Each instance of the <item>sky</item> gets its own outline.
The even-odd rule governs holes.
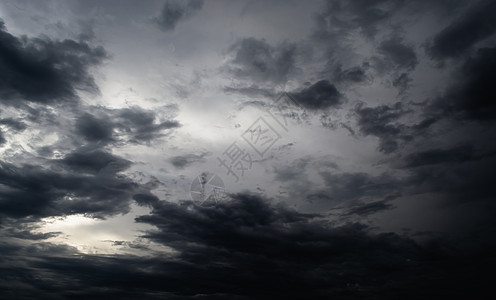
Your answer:
[[[0,4],[0,299],[453,299],[461,296],[473,298],[494,285],[495,244],[496,93],[494,89],[496,62],[496,1],[317,0],[313,1],[280,0],[94,1],[5,1]]]

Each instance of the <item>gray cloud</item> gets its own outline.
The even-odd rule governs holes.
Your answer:
[[[169,159],[170,163],[175,167],[178,169],[183,169],[197,162],[201,162],[205,161],[204,157],[210,153],[203,153],[199,155],[194,154],[182,155],[175,156]]]
[[[390,210],[394,208],[393,204],[387,203],[390,201],[386,200],[382,200],[380,201],[376,201],[353,206],[347,212],[348,215],[354,215],[365,216],[373,214],[387,210]]]
[[[187,3],[167,0],[165,3],[159,16],[152,18],[153,23],[160,29],[164,31],[170,31],[174,30],[178,23],[190,17],[202,8],[203,4],[203,0],[189,0]]]
[[[108,167],[111,163],[114,172],[122,171],[130,167],[131,162],[106,152],[100,150],[92,151],[83,150],[79,150],[74,152],[67,155],[61,162],[70,168],[76,171],[83,173],[97,173]]]
[[[129,108],[117,109],[112,110],[103,108],[97,110],[98,117],[85,112],[75,123],[76,133],[88,141],[93,142],[98,142],[104,144],[115,142],[148,143],[166,134],[166,130],[180,127],[179,121],[171,120],[165,120],[159,121],[156,112],[151,110],[147,110],[137,106],[134,106]]]
[[[412,175],[405,181],[405,185],[410,189],[412,194],[431,193],[435,193],[449,205],[455,205],[460,203],[475,202],[484,202],[492,198],[496,190],[490,179],[492,167],[495,162],[494,155],[483,160],[479,159],[464,162],[448,161],[442,157],[436,164],[432,158],[429,163],[412,171]],[[487,219],[487,214],[491,213],[493,209],[489,203],[486,211],[479,212],[479,219]],[[488,226],[493,226],[493,224],[488,224]],[[444,160],[445,164],[441,164]]]
[[[25,165],[19,166],[0,161],[0,218],[7,217],[23,218],[30,216],[34,217],[61,216],[72,214],[83,213],[97,217],[103,217],[127,212],[133,194],[147,190],[120,173],[130,166],[130,162],[102,151],[84,151],[80,150],[69,154],[63,160],[46,161],[47,166],[52,165],[56,171],[32,165]]]
[[[402,39],[398,37],[382,41],[378,48],[379,53],[381,53],[394,67],[399,68],[403,68],[411,70],[417,65],[418,61],[415,52],[412,47],[404,44]]]
[[[276,46],[271,46],[264,40],[252,38],[244,38],[231,46],[228,52],[234,56],[227,67],[228,72],[239,79],[247,79],[255,82],[264,83],[268,82],[277,83],[285,83],[291,75],[296,71],[295,61],[296,51],[296,45],[286,42]]]
[[[399,140],[408,140],[412,137],[408,135],[404,135],[404,125],[393,123],[406,113],[401,108],[401,103],[397,103],[394,107],[384,105],[372,108],[360,105],[355,109],[358,116],[358,124],[361,132],[367,135],[372,135],[377,136],[380,140],[379,151],[386,153],[391,153],[398,149],[399,145]]]
[[[474,147],[471,145],[463,145],[448,149],[433,149],[421,152],[412,153],[405,157],[405,167],[409,168],[429,165],[433,165],[443,163],[458,163],[475,159]]]
[[[112,136],[113,134],[113,125],[111,121],[107,118],[98,119],[94,116],[88,113],[85,113],[77,119],[76,124],[75,123],[77,132],[83,136],[87,140],[96,142],[101,141],[108,142],[113,140]]]

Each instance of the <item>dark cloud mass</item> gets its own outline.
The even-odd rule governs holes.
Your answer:
[[[420,166],[436,164],[446,162],[462,162],[470,160],[475,157],[473,146],[469,145],[463,145],[450,149],[446,150],[440,149],[434,149],[422,152],[419,152],[408,155],[405,160],[406,162],[406,167],[416,167]]]
[[[333,84],[326,80],[321,80],[297,93],[293,93],[292,95],[298,102],[300,104],[306,108],[311,110],[326,109],[332,107],[338,107],[342,102],[342,96]]]
[[[485,277],[491,266],[482,264],[491,260],[490,249],[476,250],[481,258],[476,264],[469,264],[463,253],[451,252],[434,241],[421,245],[407,238],[391,233],[373,234],[365,225],[355,224],[333,226],[314,214],[303,214],[281,206],[273,206],[257,196],[239,193],[230,201],[210,208],[195,206],[191,203],[175,204],[166,202],[154,203],[152,215],[139,217],[137,221],[153,224],[158,229],[147,233],[147,237],[175,248],[180,254],[173,258],[162,257],[144,258],[130,256],[102,257],[88,255],[70,256],[76,250],[40,242],[30,247],[2,248],[4,255],[10,259],[31,253],[36,253],[36,260],[29,263],[26,269],[1,261],[3,275],[0,286],[6,299],[36,293],[39,299],[47,299],[54,296],[78,298],[118,296],[126,300],[138,296],[147,299],[187,299],[201,296],[208,299],[299,299],[337,297],[345,299],[382,299],[430,297],[451,297],[463,295],[479,295],[488,288],[489,279]],[[22,291],[7,284],[21,277],[25,278]],[[44,272],[48,275],[40,276]]]
[[[60,41],[46,38],[19,38],[9,34],[3,21],[0,21],[0,71],[2,75],[0,82],[0,95],[4,103],[15,103],[24,100],[40,103],[53,103],[63,101],[72,101],[77,99],[77,90],[83,90],[97,93],[97,87],[92,76],[89,72],[89,67],[101,64],[108,56],[103,47],[92,47],[86,43],[68,39]]]
[[[203,153],[199,155],[194,154],[182,155],[171,157],[169,160],[171,164],[175,167],[179,169],[183,169],[188,166],[196,162],[200,162],[205,160],[204,157],[209,154],[207,153]]]
[[[375,136],[379,138],[379,150],[386,153],[390,153],[396,150],[399,146],[399,140],[407,140],[412,137],[403,135],[403,125],[398,125],[394,123],[397,120],[405,113],[401,108],[401,103],[398,103],[393,106],[387,106],[385,105],[373,108],[358,106],[356,112],[358,115],[358,124],[362,134]]]
[[[20,218],[25,217],[36,217],[61,216],[80,213],[93,215],[97,217],[102,217],[127,212],[129,208],[130,199],[135,191],[139,191],[139,185],[118,173],[129,166],[129,162],[108,153],[100,152],[80,153],[71,153],[59,163],[53,162],[67,172],[47,170],[37,166],[29,165],[18,166],[2,162],[0,166],[0,182],[2,186],[0,197],[1,218],[8,217]]]
[[[379,0],[369,1],[354,1],[350,2],[346,1],[332,1],[326,1],[326,10],[319,17],[330,23],[328,27],[338,31],[345,31],[357,29],[367,36],[372,36],[376,34],[380,27],[381,23],[385,22],[391,18],[393,12],[400,6],[402,1]]]
[[[475,44],[488,38],[496,33],[496,22],[493,11],[496,10],[496,5],[494,1],[482,1],[473,5],[475,6],[453,22],[435,36],[431,44],[427,49],[429,54],[436,59],[452,58],[462,55],[471,48]]]
[[[160,15],[152,19],[155,25],[160,29],[164,31],[170,31],[174,30],[177,25],[180,21],[185,19],[189,17],[197,11],[201,9],[203,5],[203,0],[190,0],[186,3],[181,1],[173,1],[167,0],[164,5],[160,14]]]

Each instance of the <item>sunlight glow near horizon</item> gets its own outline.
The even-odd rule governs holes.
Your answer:
[[[88,254],[122,254],[147,255],[149,251],[145,251],[141,250],[141,253],[127,245],[135,243],[141,232],[153,229],[152,226],[135,222],[134,218],[138,215],[148,214],[148,208],[139,207],[132,204],[132,211],[124,215],[120,215],[102,220],[89,217],[82,214],[78,214],[61,217],[50,217],[42,219],[40,228],[35,231],[39,233],[61,232],[56,236],[46,240],[56,244],[65,244],[77,248],[80,252]],[[146,246],[152,251],[164,252],[169,254],[175,252],[171,248],[153,243],[147,243]],[[123,245],[114,245],[114,242],[118,242]]]

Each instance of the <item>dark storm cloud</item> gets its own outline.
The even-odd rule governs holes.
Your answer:
[[[443,163],[458,163],[467,161],[472,160],[477,158],[474,151],[474,147],[471,145],[462,145],[454,148],[448,149],[434,149],[416,153],[410,154],[405,158],[405,167],[409,168],[422,166],[429,165],[433,165]]]
[[[229,52],[234,56],[227,67],[227,71],[239,79],[247,79],[256,82],[265,83],[269,82],[274,83],[283,83],[287,81],[289,76],[296,70],[295,64],[296,46],[289,43],[283,43],[276,46],[271,46],[264,39],[246,38],[237,42],[230,47]]]
[[[77,119],[75,126],[78,133],[82,135],[86,140],[98,142],[98,141],[109,142],[113,140],[112,136],[113,132],[113,125],[108,118],[99,119],[88,113],[86,113]]]
[[[0,83],[0,93],[3,103],[15,104],[23,100],[45,104],[63,101],[72,101],[77,99],[77,90],[85,90],[93,93],[99,91],[92,76],[89,72],[89,67],[101,64],[108,56],[105,50],[101,47],[93,47],[87,43],[68,39],[60,41],[47,38],[39,38],[15,37],[7,32],[4,23],[0,20],[0,72],[2,76]]]
[[[132,200],[150,196],[149,190],[151,186],[137,183],[121,173],[131,166],[132,162],[110,153],[107,143],[147,143],[163,134],[162,130],[178,126],[176,121],[157,121],[157,113],[136,107],[113,110],[99,107],[94,114],[85,113],[75,121],[75,135],[68,135],[70,144],[56,144],[36,149],[39,154],[48,157],[53,156],[53,150],[59,147],[67,151],[67,146],[74,148],[61,159],[41,159],[33,162],[15,163],[0,162],[0,222],[14,218],[22,220],[37,220],[42,217],[71,215],[79,213],[98,218],[103,218],[121,213],[128,213]],[[24,126],[14,119],[3,119],[5,126],[19,129]],[[80,135],[84,140],[78,139]]]
[[[189,0],[185,5],[184,2],[171,1],[167,0],[162,9],[160,15],[152,19],[153,23],[160,29],[164,31],[170,31],[174,30],[177,25],[180,21],[184,20],[190,17],[203,7],[203,0]]]
[[[496,9],[496,3],[493,1],[481,1],[451,24],[445,28],[435,36],[431,44],[428,46],[427,51],[432,58],[436,59],[451,58],[460,56],[466,53],[475,44],[488,38],[496,33],[496,20],[494,17],[494,12]]]
[[[175,167],[178,169],[183,169],[188,166],[197,162],[201,162],[205,161],[205,156],[206,156],[210,153],[203,153],[199,155],[193,154],[192,154],[181,155],[175,156],[169,159],[170,163]]]
[[[412,47],[404,44],[401,38],[396,37],[394,38],[382,41],[378,48],[379,53],[383,55],[387,61],[391,63],[395,68],[403,68],[411,70],[416,66],[418,62],[416,54]]]
[[[20,230],[12,226],[13,225],[19,225],[17,224],[9,224],[10,228],[6,229],[5,232],[2,232],[2,236],[7,237],[12,237],[18,239],[37,241],[44,240],[55,237],[61,234],[61,232],[36,233],[29,229]]]
[[[373,38],[384,29],[392,29],[396,30],[403,25],[392,18],[407,12],[408,16],[429,12],[444,16],[450,15],[466,5],[466,2],[457,0],[453,1],[448,0],[432,1],[415,1],[415,3],[401,0],[360,0],[356,1],[336,0],[327,0],[321,12],[317,15],[316,20],[318,29],[315,35],[320,38],[332,36],[338,36],[342,34],[348,35],[354,33],[351,31],[357,31],[369,38]]]
[[[398,90],[400,95],[404,95],[405,91],[409,88],[410,76],[406,71],[412,71],[420,61],[415,52],[416,45],[408,41],[408,36],[402,35],[403,27],[406,23],[402,19],[407,20],[413,16],[417,17],[426,13],[433,13],[437,16],[441,15],[445,17],[452,14],[465,4],[460,1],[418,1],[414,3],[400,0],[349,1],[328,0],[315,18],[315,29],[311,36],[312,46],[316,49],[315,54],[321,52],[321,76],[332,79],[343,91],[348,85],[361,84],[374,80],[374,71],[381,76],[386,76]],[[370,57],[361,66],[357,66],[357,57],[364,55],[356,50],[356,46],[351,42],[365,37],[365,42],[370,43],[378,37],[386,36],[386,39],[379,43],[376,49],[379,55],[365,54]],[[366,72],[370,68],[370,72]]]
[[[326,184],[325,193],[329,199],[339,202],[360,200],[365,197],[370,198],[380,198],[398,195],[401,193],[401,182],[390,175],[386,174],[382,174],[378,176],[374,176],[369,174],[360,172],[352,173],[342,173],[322,172],[321,175]]]
[[[342,172],[334,162],[326,160],[318,160],[310,158],[296,160],[289,164],[283,167],[274,168],[274,179],[282,184],[288,191],[290,199],[297,198],[307,201],[315,205],[331,208],[340,205],[348,206],[352,205],[357,208],[362,202],[371,200],[380,201],[393,198],[401,195],[403,188],[403,182],[386,173],[378,175],[373,175],[362,172]],[[318,175],[324,184],[323,186],[315,183],[315,179],[309,179],[308,171],[316,169],[314,168],[318,168]]]
[[[155,204],[159,201],[158,197],[155,196],[151,194],[136,194],[133,196],[133,200],[135,200],[138,205],[143,206],[150,206],[157,205]]]
[[[238,193],[232,200],[209,207],[196,206],[189,202],[178,204],[162,201],[154,202],[151,214],[139,217],[137,221],[156,226],[156,230],[146,233],[150,239],[178,250],[179,254],[141,257],[120,255],[108,256],[85,255],[70,247],[40,242],[25,246],[0,242],[0,249],[5,259],[0,259],[0,289],[4,299],[24,298],[29,299],[78,299],[118,297],[122,299],[189,299],[193,298],[216,299],[313,299],[327,298],[354,299],[445,298],[463,295],[475,295],[490,288],[488,275],[494,264],[494,243],[486,243],[483,247],[472,245],[465,251],[458,250],[456,241],[436,240],[420,245],[404,236],[391,233],[373,234],[368,226],[355,223],[337,226],[323,219],[321,215],[300,213],[280,205],[273,205],[258,196]],[[476,260],[467,258],[466,253],[475,254]]]
[[[412,155],[406,160],[416,169],[411,169],[411,176],[405,179],[404,185],[410,194],[435,193],[448,204],[456,205],[458,203],[485,201],[492,200],[496,192],[496,188],[492,181],[491,173],[496,163],[496,158],[495,154],[482,156],[470,156],[470,150],[462,146],[449,150],[434,150]],[[487,203],[486,211],[480,213],[478,218],[483,219],[487,218],[487,214],[494,214],[494,209]],[[447,157],[440,156],[441,153]]]
[[[314,169],[315,161],[308,160],[298,160],[288,166],[274,169],[275,175],[274,179],[282,184],[287,190],[290,198],[298,197],[316,205],[330,208],[340,206],[346,208],[345,215],[360,215],[365,216],[382,211],[394,208],[394,199],[404,196],[416,196],[422,194],[429,194],[433,195],[447,206],[455,206],[461,203],[489,201],[496,192],[494,185],[490,183],[492,179],[490,174],[496,162],[496,149],[489,139],[485,144],[480,144],[476,147],[469,144],[463,144],[450,147],[432,149],[412,152],[395,158],[397,166],[405,171],[405,175],[399,178],[387,173],[379,175],[373,175],[361,172],[340,172],[339,169],[318,171],[325,186],[318,185],[315,181],[308,178],[308,170]],[[479,218],[484,220],[495,211],[488,206],[486,210],[479,214]],[[422,144],[421,140],[416,142],[418,146]],[[321,168],[323,163],[317,163]]]
[[[412,138],[408,135],[404,135],[404,125],[393,123],[406,113],[401,108],[401,103],[397,103],[396,105],[392,106],[383,105],[371,108],[372,107],[363,107],[363,105],[358,105],[356,112],[358,116],[358,125],[361,132],[366,135],[372,135],[378,137],[380,141],[379,148],[380,151],[386,153],[390,153],[398,149],[400,141],[398,140],[408,140]]]
[[[396,177],[389,173],[376,175],[360,172],[341,172],[335,167],[331,170],[320,171],[319,174],[325,185],[321,186],[308,178],[307,171],[315,167],[315,161],[307,160],[298,160],[286,167],[274,169],[276,180],[288,188],[289,198],[299,197],[314,204],[330,208],[341,206],[345,208],[345,215],[358,215],[365,216],[394,208],[394,199],[404,196],[414,196],[422,194],[431,194],[448,206],[455,206],[461,203],[484,201],[489,201],[496,192],[495,186],[490,183],[492,179],[490,174],[496,162],[496,148],[489,142],[484,148],[478,149],[471,145],[465,144],[443,149],[432,149],[410,153],[398,158],[397,166],[406,172],[402,178]],[[485,219],[495,211],[489,205],[486,212],[481,212],[479,217]]]
[[[388,76],[392,82],[393,87],[397,88],[400,95],[404,94],[410,86],[411,78],[410,80],[409,72],[413,71],[418,63],[418,59],[413,46],[404,42],[403,37],[395,36],[381,42],[378,47],[377,50],[380,55],[372,57],[371,61],[371,65],[378,74]]]
[[[155,139],[165,135],[164,131],[170,129],[176,128],[181,125],[175,120],[165,120],[159,121],[156,112],[151,110],[147,110],[137,106],[129,108],[111,110],[102,108],[96,110],[97,116],[87,113],[84,114],[78,118],[75,124],[77,134],[81,135],[86,140],[92,142],[100,142],[104,144],[115,142],[148,143]]]
[[[362,134],[375,136],[379,138],[379,145],[378,149],[382,152],[388,154],[397,151],[405,143],[412,142],[415,138],[420,138],[427,133],[430,129],[439,119],[429,116],[425,116],[415,124],[407,125],[401,122],[402,117],[413,111],[405,110],[399,101],[393,105],[381,105],[374,107],[367,107],[362,103],[358,104],[354,110],[357,116],[358,127]]]
[[[0,219],[13,218],[38,218],[50,216],[61,216],[80,213],[99,218],[128,212],[134,194],[149,195],[149,187],[136,183],[121,173],[129,168],[132,162],[110,153],[108,149],[102,148],[111,142],[147,142],[161,135],[163,130],[178,125],[175,121],[156,122],[156,113],[136,107],[125,109],[112,109],[98,108],[97,117],[86,112],[75,121],[76,136],[70,136],[72,145],[76,147],[62,158],[45,160],[22,164],[0,162]],[[23,129],[24,125],[19,121],[11,119],[2,119],[2,123],[11,128]],[[51,156],[55,145],[37,149],[38,153]],[[83,146],[77,135],[90,142]]]
[[[496,117],[496,90],[493,83],[495,78],[494,73],[496,69],[496,48],[483,48],[478,50],[474,56],[467,59],[456,74],[455,81],[447,90],[445,95],[436,100],[428,109],[441,111],[444,116],[449,115],[459,118],[474,120],[494,120]]]
[[[328,226],[325,221],[319,221],[319,215],[304,214],[279,206],[273,206],[257,196],[245,194],[236,195],[232,202],[218,204],[215,208],[204,208],[185,203],[181,205],[162,202],[156,205],[151,215],[139,217],[137,221],[151,224],[158,227],[159,231],[148,233],[148,237],[156,241],[173,247],[181,251],[180,259],[185,262],[193,262],[210,273],[208,284],[203,287],[188,286],[193,289],[200,288],[202,293],[210,293],[210,290],[227,295],[252,298],[276,298],[291,295],[297,298],[330,295],[332,291],[346,289],[346,285],[352,278],[361,285],[368,285],[366,276],[375,273],[380,283],[388,277],[387,272],[374,272],[374,266],[396,269],[408,268],[405,258],[417,257],[417,246],[412,242],[394,235],[369,235],[365,226],[354,224],[341,227]],[[354,262],[355,267],[342,263],[345,261]],[[387,253],[397,252],[393,259]],[[196,276],[203,276],[201,271],[195,272]],[[367,256],[361,249],[367,248]],[[234,274],[231,270],[243,270]]]
[[[93,151],[87,152],[81,150],[68,154],[63,160],[46,161],[47,166],[53,165],[52,169],[27,164],[20,166],[3,162],[0,162],[0,217],[6,217],[21,218],[30,216],[34,217],[61,216],[70,214],[85,213],[98,217],[102,217],[127,212],[133,194],[145,189],[119,173],[129,167],[130,163],[123,159],[102,151]]]
[[[301,105],[308,109],[313,110],[325,109],[333,107],[338,107],[342,102],[342,96],[337,89],[333,84],[326,80],[321,80],[310,86],[296,93],[290,93],[297,101]]]

